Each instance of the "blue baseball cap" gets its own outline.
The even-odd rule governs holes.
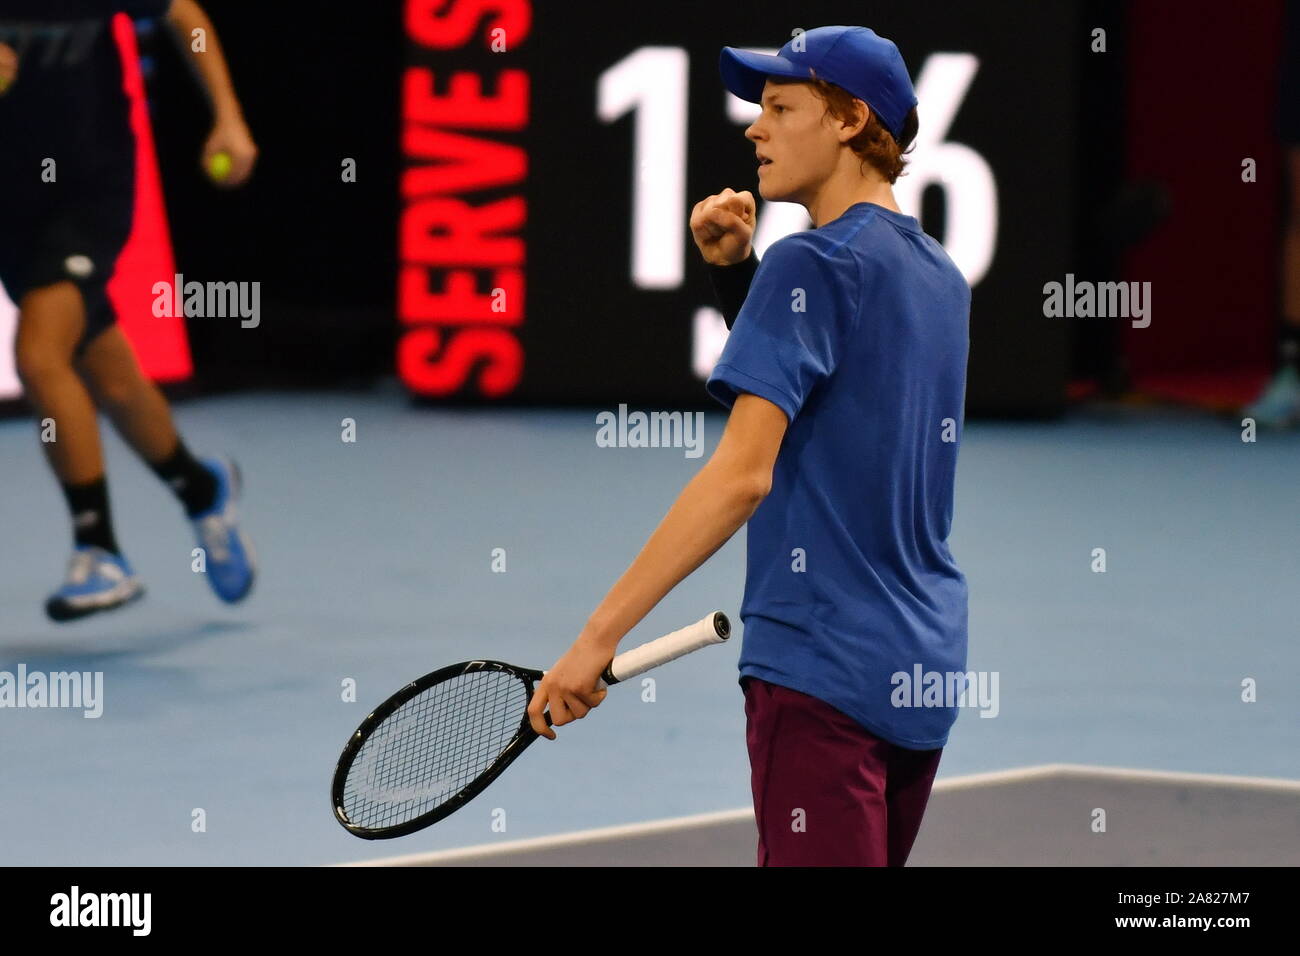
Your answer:
[[[727,47],[722,50],[719,64],[724,86],[738,98],[759,104],[767,77],[774,76],[808,79],[817,78],[833,83],[866,103],[890,131],[896,140],[900,139],[904,120],[917,101],[906,66],[896,45],[868,28],[853,26],[823,26],[797,34],[773,56]]]

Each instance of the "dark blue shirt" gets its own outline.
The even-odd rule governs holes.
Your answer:
[[[921,230],[916,219],[870,203],[857,203],[831,223],[782,238],[766,251],[707,389],[728,408],[745,391],[769,400],[784,411],[790,423],[774,468],[771,491],[748,522],[746,587],[741,612],[745,630],[739,672],[820,698],[884,739],[911,750],[943,747],[959,709],[950,697],[919,708],[910,686],[916,675],[964,673],[967,649],[967,584],[947,545],[953,514],[955,472],[963,420],[969,333],[970,288],[940,244]]]
[[[134,144],[118,49],[112,34],[112,19],[119,11],[137,20],[166,14],[172,0],[0,0],[0,41],[16,51],[19,69],[13,83],[0,97],[0,196],[23,199],[44,188],[39,179],[43,159],[55,159],[60,183],[98,195],[109,184],[130,190],[134,179]]]

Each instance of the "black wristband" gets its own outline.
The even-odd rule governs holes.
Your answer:
[[[728,329],[730,330],[743,305],[759,263],[758,258],[751,249],[750,255],[740,263],[726,266],[709,265],[708,269],[715,294]]]

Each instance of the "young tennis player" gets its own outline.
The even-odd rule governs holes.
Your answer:
[[[227,459],[195,459],[178,435],[165,397],[144,374],[119,327],[106,289],[119,254],[131,232],[134,203],[135,146],[110,19],[120,11],[134,18],[164,17],[194,61],[213,105],[215,122],[202,152],[205,166],[220,153],[230,158],[223,185],[238,185],[249,177],[257,151],[243,119],[211,21],[193,0],[0,0],[0,281],[19,308],[14,362],[42,431],[44,452],[65,494],[74,528],[74,550],[64,584],[47,599],[46,612],[60,622],[118,607],[142,595],[143,588],[119,546],[112,526],[96,410],[104,410],[124,439],[178,496],[205,552],[206,578],[222,601],[237,602],[249,592],[255,576],[251,546],[237,524],[238,474]]]
[[[584,716],[604,699],[595,682],[623,636],[670,590],[748,522],[747,565],[740,664],[761,865],[903,865],[912,847],[957,707],[952,700],[913,699],[913,676],[965,672],[968,588],[948,548],[968,355],[969,286],[942,248],[896,205],[891,189],[917,130],[916,97],[896,45],[861,27],[821,27],[798,35],[773,57],[725,47],[720,66],[726,88],[763,109],[745,134],[756,146],[760,195],[769,202],[799,202],[815,227],[774,242],[759,265],[751,250],[756,205],[750,193],[725,190],[695,206],[690,226],[733,330],[706,388],[732,411],[715,453],[686,487],[638,556],[593,613],[583,631],[538,687],[529,709],[533,729],[553,739],[541,715],[548,706],[555,727]]]

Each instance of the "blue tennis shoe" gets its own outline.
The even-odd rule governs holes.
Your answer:
[[[69,564],[65,584],[46,601],[46,612],[52,620],[63,622],[120,607],[144,595],[144,589],[125,558],[94,546],[80,546],[75,549]]]
[[[201,459],[201,464],[215,475],[217,482],[216,498],[211,509],[192,518],[199,545],[205,552],[206,577],[213,590],[222,601],[232,603],[242,600],[251,590],[256,574],[256,560],[251,541],[239,526],[235,503],[240,494],[240,473],[233,461],[222,459]]]

